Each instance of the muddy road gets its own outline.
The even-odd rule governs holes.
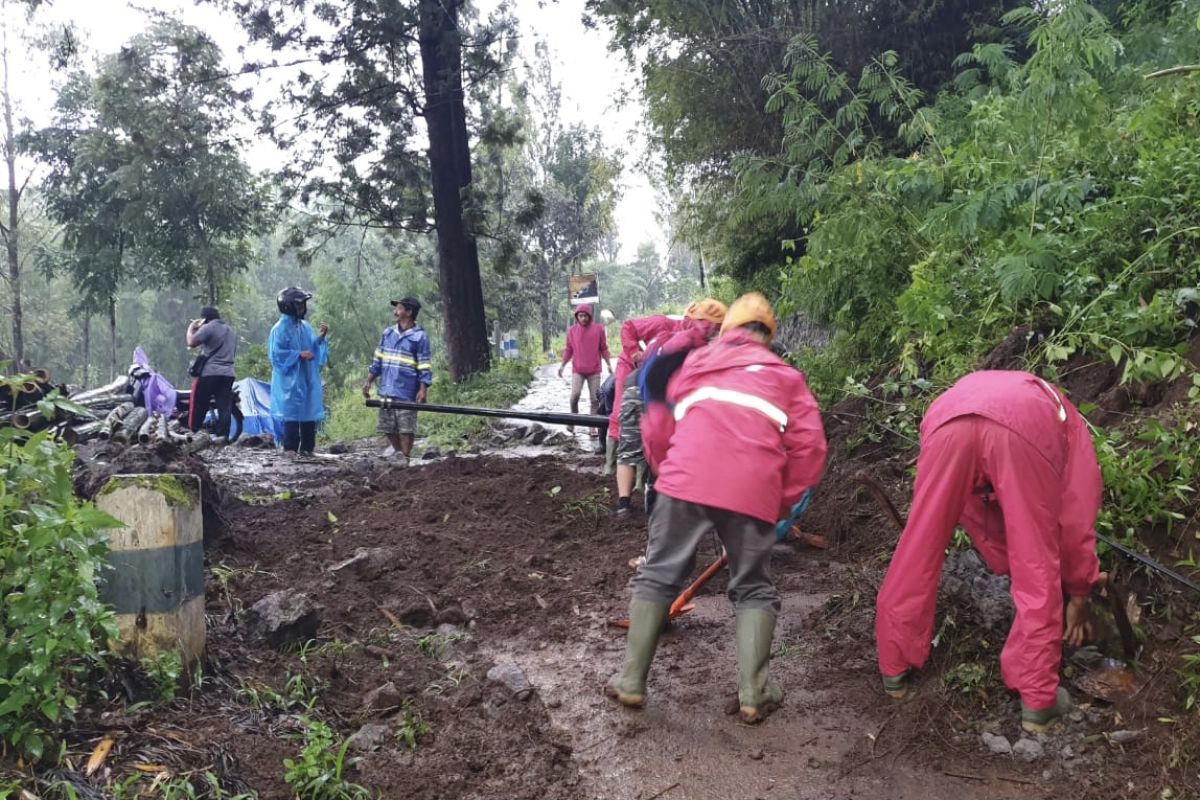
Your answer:
[[[375,456],[379,444],[366,441],[311,463],[294,464],[271,452],[228,449],[205,456],[222,494],[223,531],[207,547],[209,648],[204,680],[173,701],[129,707],[139,687],[115,687],[112,705],[87,710],[68,744],[77,764],[105,737],[117,742],[102,771],[69,780],[94,789],[143,774],[140,787],[151,790],[155,766],[175,776],[213,776],[228,792],[249,791],[262,798],[291,798],[282,760],[297,758],[307,725],[316,719],[353,741],[346,778],[388,798],[561,798],[565,800],[721,800],[725,798],[872,798],[1161,797],[1162,786],[1187,787],[1192,729],[1178,720],[1169,659],[1146,663],[1135,698],[1108,703],[1077,693],[1080,708],[1059,730],[1034,738],[1019,733],[1017,700],[999,685],[997,655],[1004,634],[978,624],[969,608],[952,606],[939,617],[939,643],[914,700],[893,704],[879,688],[872,641],[872,600],[895,533],[870,500],[838,479],[855,461],[835,461],[805,527],[828,535],[830,550],[778,545],[772,567],[785,598],[770,668],[788,690],[784,707],[758,728],[742,725],[724,709],[735,693],[733,616],[720,575],[698,596],[695,609],[672,623],[658,650],[645,711],[627,711],[602,695],[600,686],[621,664],[625,633],[612,623],[626,615],[630,559],[644,548],[645,516],[613,520],[611,488],[587,434],[549,430],[533,445],[529,434],[497,429],[470,452],[420,461],[403,470]],[[280,648],[263,641],[257,604],[280,593],[305,596],[321,621]],[[543,367],[524,408],[563,410],[567,385]],[[715,557],[715,542],[704,542],[697,570]],[[903,460],[883,468],[882,475],[903,476]]]

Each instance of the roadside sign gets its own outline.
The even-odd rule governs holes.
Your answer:
[[[573,306],[583,303],[596,304],[599,300],[597,275],[589,274],[568,275],[569,302]]]

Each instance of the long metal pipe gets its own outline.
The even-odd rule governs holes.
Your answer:
[[[597,415],[550,412],[531,412],[423,403],[398,400],[387,398],[372,398],[365,401],[367,407],[401,409],[437,413],[445,413],[509,419],[520,419],[546,423],[595,428],[606,428],[609,423],[609,417]]]

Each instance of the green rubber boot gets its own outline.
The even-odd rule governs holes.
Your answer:
[[[1072,707],[1072,702],[1068,691],[1060,685],[1057,690],[1055,704],[1046,709],[1038,710],[1029,709],[1022,701],[1021,721],[1023,730],[1030,733],[1037,733],[1045,731],[1049,726],[1069,712]]]
[[[896,676],[892,676],[882,675],[882,682],[885,692],[894,699],[901,700],[905,699],[909,694],[911,689],[909,680],[910,672],[906,671]]]
[[[630,604],[626,659],[622,673],[613,676],[605,686],[605,693],[627,707],[639,708],[644,707],[647,677],[655,652],[660,633],[667,619],[669,606],[634,598]]]
[[[776,623],[776,614],[755,608],[736,612],[736,650],[738,670],[738,695],[740,715],[743,722],[749,724],[758,724],[781,704],[784,697],[783,689],[776,683],[768,680],[768,669],[773,633]]]

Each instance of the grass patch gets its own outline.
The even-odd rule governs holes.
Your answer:
[[[428,395],[429,403],[506,409],[524,396],[532,379],[532,361],[523,359],[496,360],[489,372],[473,376],[457,384],[448,381],[445,370],[435,369],[435,378]],[[376,436],[377,410],[364,406],[361,391],[361,379],[355,378],[335,392],[331,398],[328,416],[322,432],[322,441],[343,441]],[[418,424],[418,437],[438,447],[458,447],[487,426],[486,418],[449,414],[420,413]]]

